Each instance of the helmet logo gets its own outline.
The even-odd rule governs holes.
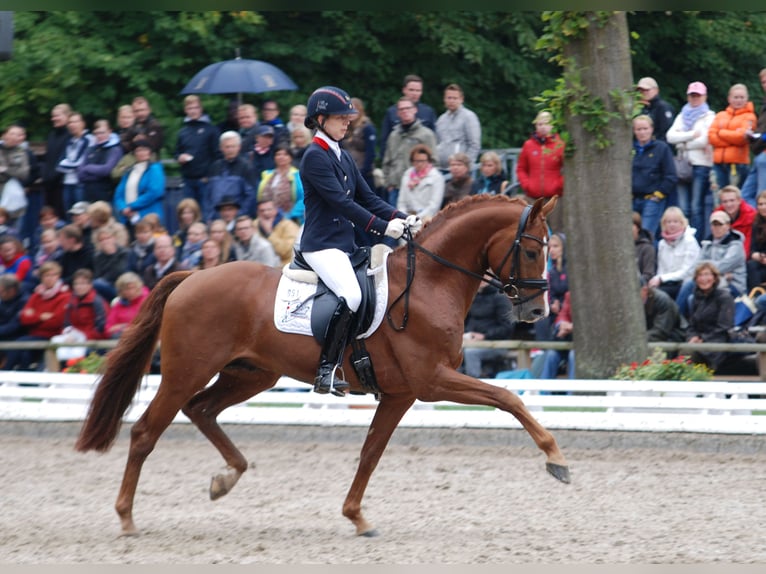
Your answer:
[[[331,115],[335,114],[344,115],[352,115],[357,113],[350,96],[344,91],[333,86],[324,86],[314,91],[307,102],[308,116],[315,118],[320,115]]]

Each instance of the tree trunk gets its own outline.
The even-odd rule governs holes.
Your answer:
[[[568,88],[574,71],[580,77],[582,84],[591,95],[601,99],[609,112],[619,112],[620,117],[610,120],[604,134],[611,144],[603,149],[595,147],[595,136],[584,128],[585,116],[573,115],[567,118],[567,128],[575,147],[574,156],[565,160],[565,228],[567,232],[567,263],[573,315],[576,374],[577,378],[606,378],[612,375],[621,363],[644,360],[648,354],[643,307],[640,299],[637,267],[632,231],[631,167],[632,131],[630,118],[632,103],[613,99],[610,90],[633,90],[633,83],[627,20],[624,12],[614,12],[604,25],[595,23],[595,13],[587,13],[591,23],[584,36],[568,44],[564,52],[570,63],[565,67]]]

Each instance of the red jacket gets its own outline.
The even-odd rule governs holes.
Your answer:
[[[70,297],[70,291],[67,285],[63,284],[57,294],[48,299],[43,299],[42,295],[37,292],[33,293],[19,315],[21,324],[27,328],[27,334],[48,339],[60,333],[64,326],[64,317],[66,305]],[[52,313],[52,316],[43,320],[40,316],[45,313]]]
[[[563,193],[564,182],[562,172],[565,144],[556,133],[542,141],[534,134],[524,143],[517,162],[516,171],[519,182],[526,195],[532,198],[559,196]]]
[[[121,334],[126,324],[129,324],[136,316],[143,302],[149,296],[149,289],[144,285],[140,295],[131,301],[126,303],[123,299],[117,299],[111,306],[109,310],[106,325],[105,336],[111,337],[117,334]]]
[[[560,311],[556,317],[555,324],[557,324],[563,321],[572,323],[571,304],[570,292],[568,290],[565,294],[563,302]]]
[[[744,245],[746,260],[749,260],[751,253],[750,254],[753,224],[757,211],[744,200],[741,200],[738,215],[736,219],[732,221],[731,228],[742,233],[744,237]],[[719,206],[713,211],[719,211],[723,210],[723,206]]]
[[[72,326],[85,334],[88,340],[96,340],[104,338],[104,332],[108,310],[108,306],[102,297],[97,293],[95,289],[91,288],[89,292],[81,298],[72,293],[66,305],[65,311],[64,326]]]

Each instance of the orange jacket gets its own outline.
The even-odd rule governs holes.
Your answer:
[[[757,119],[752,102],[747,102],[745,106],[735,111],[729,106],[724,110],[717,113],[708,133],[709,141],[714,151],[714,163],[750,164],[749,141],[744,132],[749,128],[755,128]]]

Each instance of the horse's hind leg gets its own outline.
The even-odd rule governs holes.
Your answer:
[[[183,408],[184,413],[220,452],[230,470],[224,474],[218,474],[212,478],[210,488],[210,499],[215,500],[227,494],[234,486],[247,468],[247,461],[218,424],[216,417],[228,407],[241,402],[273,386],[280,376],[274,373],[237,367],[227,369],[221,372],[216,382],[193,397]]]
[[[379,534],[366,520],[361,513],[361,502],[370,478],[395,429],[404,415],[414,402],[414,396],[392,396],[383,394],[370,426],[361,453],[358,467],[351,486],[343,505],[343,515],[353,522],[356,528],[356,534],[370,537]]]
[[[115,507],[121,522],[122,530],[122,535],[134,535],[138,533],[134,523],[132,513],[135,494],[142,466],[146,458],[153,450],[160,436],[172,422],[182,405],[195,389],[204,387],[204,382],[200,383],[198,388],[191,384],[185,387],[186,393],[181,393],[178,388],[171,391],[172,384],[169,379],[164,378],[155,398],[151,401],[143,414],[132,427],[128,457],[121,485]]]

